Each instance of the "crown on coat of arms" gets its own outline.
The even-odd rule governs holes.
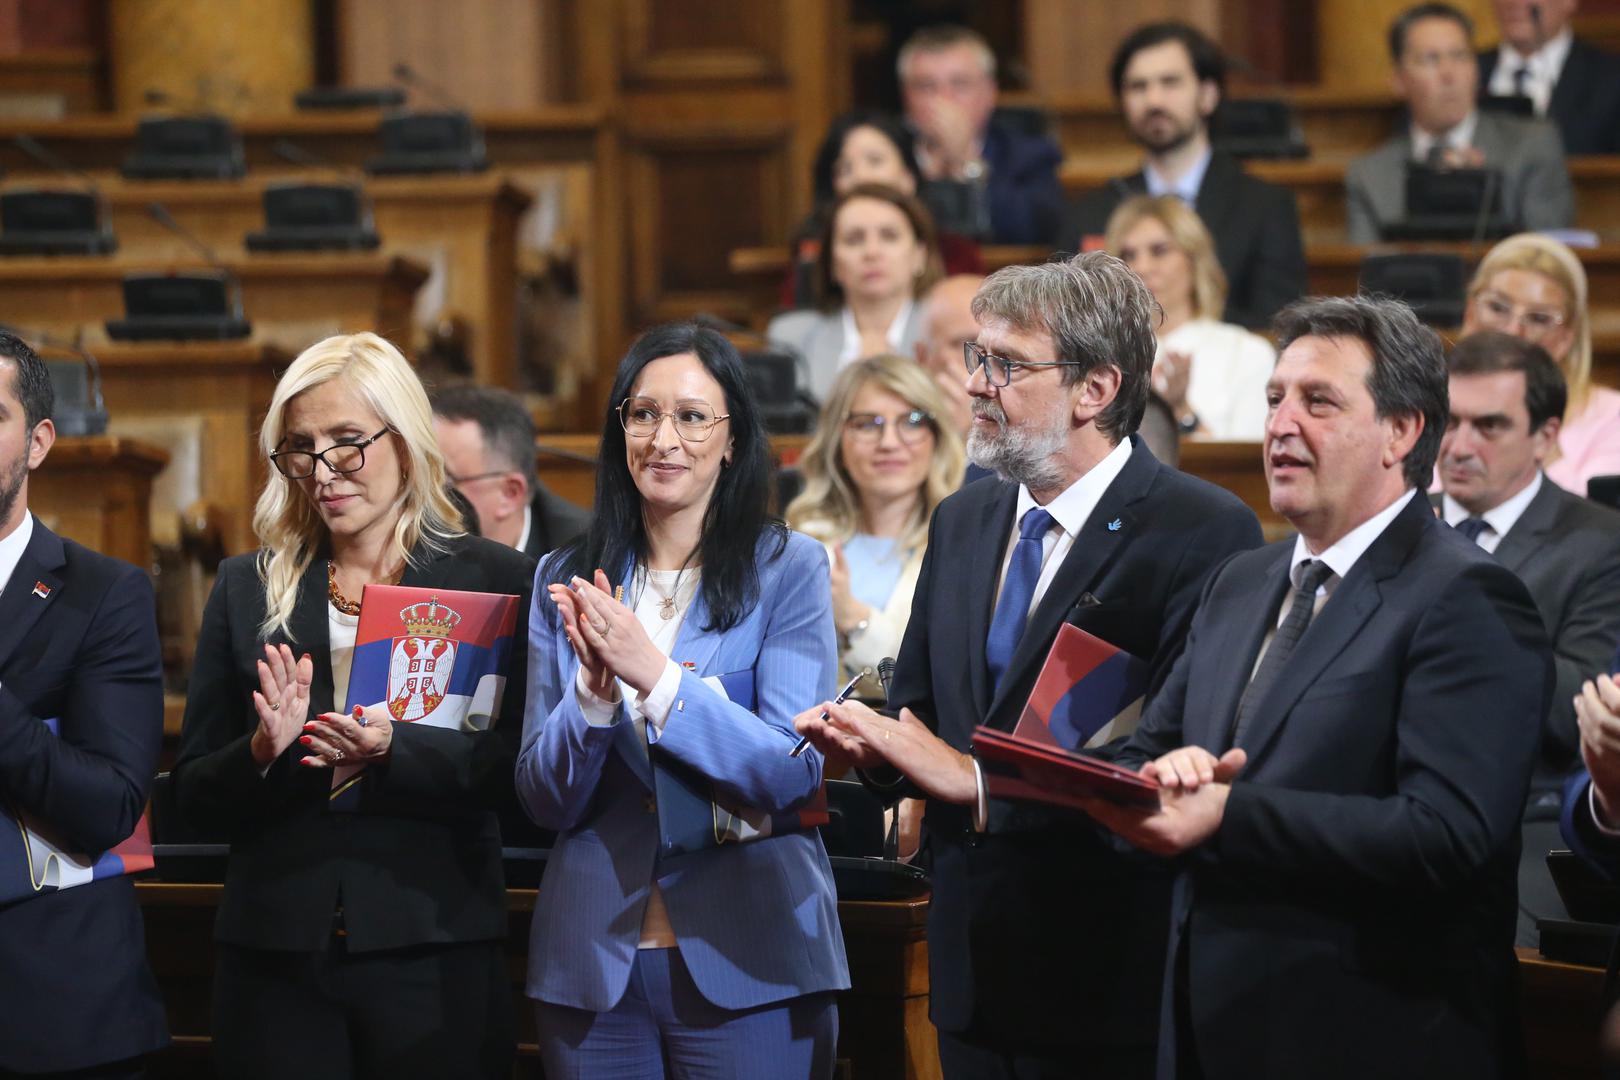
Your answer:
[[[440,603],[437,596],[432,596],[426,601],[420,602],[401,609],[400,616],[408,634],[418,636],[448,637],[462,619],[461,614]]]

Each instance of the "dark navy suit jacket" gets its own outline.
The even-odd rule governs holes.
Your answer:
[[[152,586],[143,571],[60,538],[36,521],[25,552],[0,598],[0,798],[54,829],[75,850],[98,854],[129,837],[144,810],[160,752],[163,712],[161,659]],[[168,1045],[167,1023],[156,983],[147,965],[143,924],[130,877],[115,877],[0,906],[0,1072],[59,1072],[135,1057]],[[58,718],[58,735],[51,735],[42,720]]]
[[[1578,39],[1573,42],[1551,97],[1547,117],[1558,127],[1566,153],[1573,155],[1611,154],[1620,153],[1620,59]],[[1498,60],[1498,51],[1494,49],[1479,54],[1479,84],[1481,93],[1486,94]]]

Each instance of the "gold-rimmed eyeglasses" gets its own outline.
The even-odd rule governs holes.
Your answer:
[[[317,461],[324,463],[331,472],[338,474],[349,474],[359,471],[365,465],[365,449],[390,432],[390,428],[386,427],[369,437],[355,442],[340,442],[320,452],[293,450],[276,450],[269,455],[271,462],[284,477],[295,480],[307,478],[314,474]]]
[[[621,402],[618,411],[620,422],[627,435],[638,437],[650,437],[658,430],[666,417],[672,421],[677,435],[687,442],[707,441],[717,423],[729,419],[729,414],[717,415],[708,405],[698,402],[679,403],[671,412],[664,412],[657,402],[649,398],[631,397]]]
[[[1474,301],[1477,317],[1481,325],[1494,330],[1508,330],[1516,323],[1522,327],[1526,338],[1535,341],[1566,323],[1564,313],[1555,309],[1517,304],[1506,294],[1490,289],[1479,292]]]
[[[875,444],[881,442],[885,431],[892,428],[900,441],[907,445],[915,445],[935,433],[935,418],[925,410],[914,409],[890,416],[867,412],[855,412],[850,414],[845,422],[845,428],[854,440],[861,443]]]

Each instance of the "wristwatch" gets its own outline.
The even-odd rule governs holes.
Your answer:
[[[869,627],[870,617],[862,619],[848,631],[838,634],[841,648],[847,649],[853,638],[862,633]]]
[[[1201,422],[1198,416],[1195,412],[1190,412],[1185,416],[1177,421],[1178,432],[1183,435],[1190,435],[1196,432],[1199,427]]]

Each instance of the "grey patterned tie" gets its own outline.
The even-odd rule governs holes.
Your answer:
[[[1232,732],[1231,747],[1240,746],[1247,726],[1259,704],[1276,681],[1313,617],[1317,591],[1334,572],[1321,560],[1309,560],[1301,564],[1300,585],[1294,591],[1290,608],[1260,662],[1259,666],[1240,700]]]
[[[1480,535],[1491,526],[1481,517],[1472,516],[1454,525],[1455,530],[1472,542],[1478,544]]]

